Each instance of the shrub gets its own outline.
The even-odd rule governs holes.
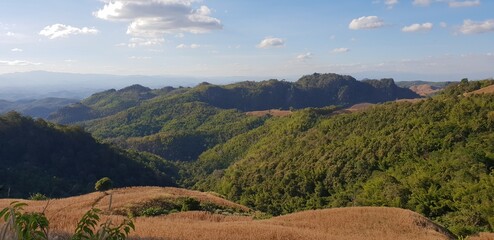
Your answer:
[[[95,185],[95,190],[100,191],[106,191],[111,189],[113,184],[111,179],[107,177],[104,177],[97,181]]]
[[[183,199],[182,200],[182,207],[181,211],[190,211],[199,210],[201,209],[200,202],[193,198],[187,197]]]
[[[38,201],[48,200],[49,199],[46,195],[39,193],[34,193],[36,194],[31,194],[29,198],[29,200]]]
[[[22,240],[26,239],[35,240],[48,240],[48,227],[49,223],[46,217],[43,213],[23,213],[23,207],[28,204],[16,202],[12,202],[9,207],[3,209],[0,213],[0,217],[6,222],[0,230],[0,239],[7,239],[11,240],[13,239]]]

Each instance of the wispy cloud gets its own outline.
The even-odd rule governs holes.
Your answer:
[[[387,9],[392,9],[395,5],[399,3],[399,1],[397,0],[384,0],[384,4],[389,8]]]
[[[268,37],[264,39],[257,45],[257,48],[264,48],[262,49],[272,48],[283,47],[285,44],[285,40],[280,38]]]
[[[23,49],[18,48],[14,48],[10,50],[13,52],[23,52]]]
[[[432,2],[432,0],[415,0],[411,3],[414,5],[421,6],[429,6]]]
[[[180,44],[175,47],[178,49],[186,49],[188,48],[192,49],[196,49],[201,47],[201,45],[197,44],[189,44],[191,45],[184,44]]]
[[[448,2],[449,7],[471,7],[480,6],[481,3],[480,0],[470,0],[466,1],[454,1]]]
[[[99,31],[95,28],[91,28],[87,27],[79,28],[68,25],[60,24],[52,24],[54,25],[47,26],[42,30],[39,33],[39,35],[45,36],[51,39],[61,38],[65,38],[71,35],[76,35],[97,34]]]
[[[22,66],[37,65],[41,65],[41,63],[32,62],[23,60],[13,60],[9,61],[5,60],[0,60],[0,65],[15,66]]]
[[[346,53],[350,51],[350,49],[348,48],[336,48],[331,51],[334,53]]]
[[[358,18],[351,21],[349,25],[349,29],[354,30],[369,29],[373,29],[383,27],[385,24],[383,20],[376,16],[365,16]]]
[[[433,24],[431,23],[426,23],[420,24],[416,23],[408,26],[403,27],[402,30],[404,32],[424,32],[432,30],[433,26]]]
[[[494,19],[490,19],[482,22],[477,22],[470,20],[464,20],[464,21],[463,25],[459,28],[458,32],[462,34],[477,34],[481,33],[494,32]]]
[[[308,60],[312,58],[313,56],[314,55],[310,52],[305,52],[307,53],[299,54],[296,58],[296,59],[303,62]]]

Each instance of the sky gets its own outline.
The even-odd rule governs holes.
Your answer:
[[[316,72],[324,73],[331,72],[369,78],[393,77],[397,80],[429,80],[433,81],[456,80],[466,77],[473,79],[494,77],[494,0],[307,0],[76,0],[1,0],[0,5],[0,74],[13,72],[42,71],[128,75],[160,75],[209,77],[232,76],[251,76],[271,78],[292,78]]]

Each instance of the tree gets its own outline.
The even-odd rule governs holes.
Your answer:
[[[95,185],[95,190],[104,192],[105,191],[110,190],[112,188],[112,184],[113,184],[111,179],[107,177],[104,177],[97,181]]]

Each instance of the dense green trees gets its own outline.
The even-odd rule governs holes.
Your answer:
[[[116,181],[117,187],[139,185],[174,185],[173,179],[176,175],[176,171],[173,165],[154,155],[121,150],[98,142],[80,128],[75,126],[67,127],[52,124],[39,119],[35,120],[13,112],[0,116],[0,165],[0,182],[6,189],[0,193],[0,197],[29,197],[29,193],[42,193],[50,197],[69,196],[89,192],[93,189],[95,181],[106,176]],[[10,188],[10,193],[6,190]]]
[[[464,235],[480,231],[493,231],[494,197],[494,137],[492,119],[494,108],[494,95],[465,96],[453,94],[459,90],[449,89],[446,94],[415,103],[387,103],[363,112],[343,115],[333,115],[308,109],[300,111],[289,117],[269,120],[261,127],[232,139],[202,154],[191,170],[191,176],[198,176],[194,182],[196,188],[204,190],[214,190],[234,200],[260,210],[274,214],[281,214],[308,209],[359,205],[400,207],[414,210],[443,224],[455,233]]]

